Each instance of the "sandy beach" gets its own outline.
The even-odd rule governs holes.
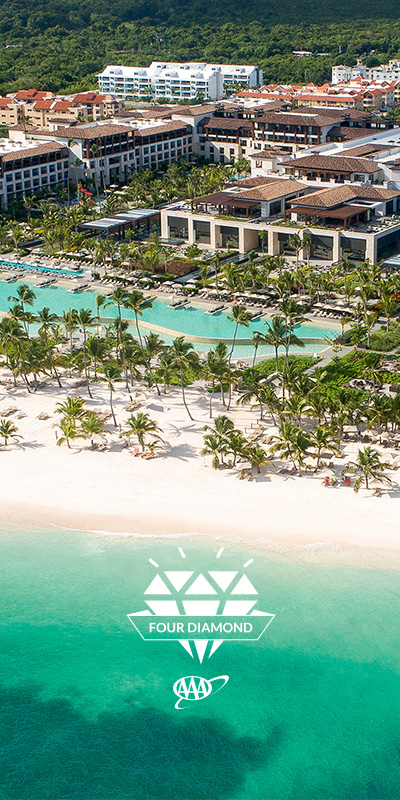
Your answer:
[[[303,477],[277,473],[280,463],[268,465],[250,481],[239,480],[237,471],[229,469],[213,470],[210,457],[201,456],[203,425],[209,423],[208,404],[199,388],[189,388],[187,396],[195,421],[189,419],[183,406],[179,389],[175,388],[160,397],[153,391],[140,392],[141,408],[157,421],[168,444],[166,452],[149,461],[132,455],[133,444],[125,447],[110,419],[107,424],[110,434],[106,451],[92,450],[89,441],[77,440],[70,448],[57,446],[55,425],[59,419],[54,407],[68,395],[86,397],[88,409],[108,411],[108,392],[104,386],[93,384],[93,400],[88,399],[85,387],[76,388],[76,380],[64,380],[63,390],[47,384],[30,395],[22,388],[0,388],[0,417],[10,405],[18,409],[9,417],[16,424],[23,439],[1,450],[0,506],[3,525],[16,524],[45,527],[49,526],[135,534],[206,534],[254,543],[277,550],[307,546],[308,555],[324,544],[335,553],[352,548],[371,548],[400,559],[400,491],[400,470],[391,471],[392,486],[379,497],[362,489],[358,495],[339,481],[336,487],[324,487],[321,479],[332,471],[309,472]],[[255,411],[233,405],[230,415],[238,427],[249,432],[256,419]],[[130,413],[124,408],[130,400],[126,390],[118,389],[114,401],[118,426],[123,425]],[[344,457],[334,459],[336,475],[358,450],[356,442],[344,446]],[[224,411],[218,399],[215,403],[215,415]],[[384,458],[390,460],[389,450],[382,448]]]

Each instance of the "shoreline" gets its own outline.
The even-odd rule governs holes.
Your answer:
[[[383,534],[375,528],[376,523],[367,530],[354,527],[355,520],[349,518],[347,531],[335,530],[338,519],[333,518],[333,525],[321,530],[321,520],[314,519],[307,532],[292,523],[292,516],[298,517],[305,510],[296,508],[290,517],[284,509],[280,522],[285,519],[285,524],[277,529],[273,527],[277,520],[276,510],[269,517],[269,523],[265,528],[256,530],[243,530],[243,517],[222,520],[219,512],[215,522],[207,510],[202,514],[193,514],[193,507],[186,519],[176,512],[168,515],[141,510],[139,514],[93,512],[87,509],[72,509],[65,506],[18,501],[17,506],[0,499],[1,524],[0,531],[18,528],[30,532],[68,531],[99,537],[110,537],[144,539],[174,539],[187,538],[206,541],[222,542],[263,551],[292,560],[319,565],[391,570],[400,570],[400,535],[386,530]]]
[[[311,471],[302,476],[280,473],[281,461],[267,465],[249,481],[238,479],[240,469],[212,469],[210,457],[202,456],[203,427],[210,423],[208,401],[200,387],[187,387],[187,399],[195,420],[189,419],[183,406],[180,390],[172,387],[167,394],[159,397],[151,390],[141,387],[137,396],[140,410],[157,422],[169,447],[150,461],[135,456],[118,434],[129,414],[127,393],[120,386],[113,395],[118,428],[110,422],[108,389],[102,384],[92,383],[93,400],[76,380],[64,377],[62,391],[49,382],[30,395],[21,387],[0,390],[0,418],[13,403],[12,419],[23,438],[19,443],[0,448],[2,479],[0,483],[0,506],[2,526],[70,529],[102,533],[153,536],[203,535],[268,549],[286,554],[303,552],[320,557],[323,550],[337,563],[352,559],[357,563],[370,563],[376,553],[386,562],[400,565],[399,499],[400,495],[400,462],[397,458],[391,476],[393,484],[378,497],[362,488],[358,495],[349,487],[343,486],[340,477],[342,469],[357,454],[357,441],[343,443],[345,454],[334,458],[317,473]],[[55,406],[68,395],[84,397],[87,410],[96,410],[108,416],[106,450],[92,450],[88,441],[73,443],[71,448],[57,445],[55,425],[60,421]],[[229,415],[235,425],[245,433],[254,432],[255,418],[250,408],[233,404]],[[337,477],[337,486],[323,487],[323,478],[327,473]],[[219,399],[214,399],[214,416],[224,411]],[[264,438],[276,431],[271,422],[265,424]],[[380,448],[384,457],[391,456],[387,449]]]

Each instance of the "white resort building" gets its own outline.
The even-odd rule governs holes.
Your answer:
[[[222,98],[228,84],[238,84],[244,88],[257,87],[262,81],[262,71],[256,66],[212,64],[197,62],[184,63],[164,62],[152,62],[149,67],[127,67],[119,65],[108,65],[101,73],[97,75],[100,91],[112,94],[119,98],[140,97],[159,99],[163,97],[176,100],[194,99],[201,93],[204,100],[218,100]]]

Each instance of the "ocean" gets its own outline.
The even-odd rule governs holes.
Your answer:
[[[22,531],[17,528],[0,531],[0,799],[11,800],[400,800],[400,572],[392,570],[303,563],[293,558],[209,537],[138,537],[51,529]],[[257,607],[276,616],[258,641],[226,641],[200,665],[177,641],[144,641],[126,615],[146,608],[146,588],[158,572],[183,569],[204,574],[215,569],[244,572],[257,591]],[[173,686],[180,677],[193,675],[209,680],[222,675],[230,677],[221,690],[177,709]]]

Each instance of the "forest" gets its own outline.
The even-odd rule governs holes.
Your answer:
[[[32,87],[62,92],[96,88],[95,75],[108,63],[148,65],[154,59],[177,60],[199,60],[258,64],[264,69],[264,82],[320,82],[329,78],[332,65],[336,63],[354,64],[359,55],[372,65],[400,55],[400,18],[397,0],[387,0],[383,7],[380,0],[366,0],[360,12],[358,5],[339,0],[334,5],[324,0],[247,0],[245,5],[239,0],[222,0],[207,7],[200,1],[162,0],[81,0],[66,0],[61,4],[55,0],[38,0],[33,4],[25,0],[4,0],[0,4],[0,92]],[[313,57],[302,59],[293,57],[293,49],[312,50]]]

